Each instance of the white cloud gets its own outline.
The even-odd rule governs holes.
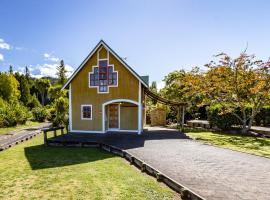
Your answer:
[[[10,50],[11,48],[11,46],[2,39],[0,37],[0,49],[5,49]]]
[[[47,53],[44,53],[43,55],[46,61],[47,60],[55,62],[58,62],[60,59],[56,57],[51,54]]]
[[[166,82],[162,81],[158,83],[157,84],[157,90],[159,91],[165,87],[165,83]]]
[[[42,55],[46,58],[49,58],[50,56],[50,54],[46,53],[45,53]]]
[[[3,61],[4,59],[4,55],[2,54],[0,54],[0,61]]]
[[[32,76],[37,78],[46,77],[57,77],[56,72],[57,74],[57,66],[59,66],[59,64],[55,63],[56,64],[51,64],[45,63],[45,64],[34,66],[36,67],[29,67],[29,69],[31,73]],[[65,65],[67,72],[66,74],[69,78],[74,70],[70,65]]]

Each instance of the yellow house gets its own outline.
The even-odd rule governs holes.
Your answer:
[[[69,124],[70,132],[91,133],[104,133],[109,131],[136,132],[140,134],[143,129],[143,125],[145,121],[145,89],[148,88],[148,76],[140,76],[120,57],[102,40],[101,40],[82,63],[75,71],[63,87],[63,89],[69,89]]]

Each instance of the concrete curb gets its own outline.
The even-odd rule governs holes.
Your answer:
[[[135,166],[143,172],[144,172],[156,178],[157,181],[162,182],[175,191],[179,193],[180,193],[182,199],[185,200],[204,200],[206,199],[202,197],[187,187],[179,183],[153,167],[147,163],[142,160],[141,160],[129,152],[127,151],[114,146],[102,143],[94,142],[72,142],[72,143],[64,141],[60,142],[57,142],[48,140],[47,143],[48,146],[54,146],[60,147],[58,146],[73,147],[90,147],[99,148],[107,152],[109,152],[116,155],[126,159],[129,163]]]

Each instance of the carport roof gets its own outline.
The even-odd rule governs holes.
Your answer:
[[[166,99],[151,91],[147,88],[145,88],[145,94],[150,98],[166,105],[177,106],[185,106],[188,104],[185,102],[177,102]]]

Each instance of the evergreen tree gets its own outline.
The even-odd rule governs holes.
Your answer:
[[[26,78],[25,75],[18,73],[20,72],[15,72],[14,77],[16,78],[19,83],[19,88],[21,95],[19,100],[20,100],[25,104],[23,105],[27,105],[31,99],[30,91],[30,87],[29,82]]]
[[[25,76],[28,81],[30,78],[30,71],[28,67],[26,65],[25,70]]]
[[[20,100],[25,104],[23,105],[27,105],[30,101],[31,100],[30,89],[29,83],[26,77],[27,76],[22,75],[20,79],[20,88],[21,96]]]
[[[13,66],[11,64],[9,67],[9,74],[13,74]]]
[[[66,74],[67,70],[65,68],[64,61],[62,60],[61,59],[60,64],[57,68],[58,83],[62,85],[66,82],[67,78]]]
[[[151,84],[150,89],[152,92],[157,93],[157,85],[156,81],[153,81]]]
[[[48,91],[51,85],[49,80],[45,78],[40,78],[42,79],[37,79],[35,83],[35,85],[39,92],[41,98],[41,102],[44,107],[45,103],[46,94],[48,94]]]
[[[151,84],[150,88],[149,88],[151,92],[152,90],[152,92],[157,94],[158,93],[157,90],[157,85],[155,81],[154,80]],[[152,104],[156,105],[157,104],[157,100],[152,99],[151,102],[152,100]]]

